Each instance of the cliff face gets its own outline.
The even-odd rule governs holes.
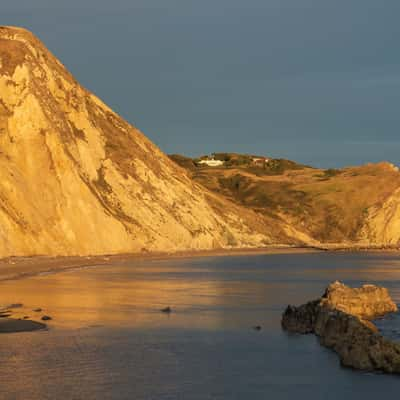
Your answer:
[[[366,242],[374,244],[384,243],[388,245],[398,245],[400,242],[400,189],[397,189],[389,196],[387,198],[382,204],[373,206],[369,209],[361,231],[361,238],[365,240]]]
[[[29,32],[20,28],[2,27],[0,31],[0,256],[47,254],[79,255],[142,251],[170,251],[235,246],[258,246],[277,241],[289,241],[282,229],[269,226],[251,211],[242,209],[231,203],[208,193],[203,187],[191,181],[184,170],[177,166],[141,133],[122,119],[95,96],[80,86],[60,62]]]

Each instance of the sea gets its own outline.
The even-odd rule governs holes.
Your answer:
[[[288,304],[297,305],[319,297],[330,282],[339,280],[353,287],[372,282],[387,287],[396,303],[400,303],[400,256],[396,253],[312,252],[299,254],[235,255],[169,259],[127,260],[106,266],[96,266],[0,282],[0,305],[23,304],[14,309],[14,317],[38,319],[44,314],[53,317],[45,331],[0,334],[0,399],[44,400],[67,399],[204,400],[311,399],[358,399],[395,398],[400,391],[400,376],[363,372],[341,367],[337,354],[320,345],[316,336],[291,334],[282,330],[280,322],[282,313]],[[394,340],[400,340],[400,316],[392,314],[376,322],[382,333]],[[171,307],[171,313],[160,312],[164,307]]]

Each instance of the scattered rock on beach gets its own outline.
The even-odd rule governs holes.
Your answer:
[[[171,307],[167,306],[169,307],[166,307],[160,310],[161,312],[166,313],[171,313],[172,311]]]
[[[41,312],[42,310],[42,308],[37,308],[32,310],[35,312]]]
[[[49,315],[46,315],[42,316],[41,320],[46,321],[52,320],[52,317],[48,316]]]
[[[342,365],[362,370],[378,370],[383,372],[400,374],[400,344],[391,341],[383,337],[371,320],[389,313],[398,311],[397,306],[390,297],[387,289],[373,285],[365,285],[360,288],[352,289],[339,282],[330,284],[321,298],[297,307],[289,305],[282,316],[282,326],[285,330],[302,334],[313,333],[319,337],[321,344],[332,349],[339,355]]]
[[[257,325],[258,326],[254,326],[253,329],[257,331],[259,331],[263,328],[261,326]]]

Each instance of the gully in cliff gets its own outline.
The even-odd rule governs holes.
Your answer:
[[[297,307],[289,305],[282,316],[282,326],[285,330],[302,334],[313,333],[319,337],[321,344],[332,349],[339,355],[342,365],[356,369],[372,371],[374,370],[400,374],[400,343],[393,342],[383,337],[371,320],[389,313],[399,311],[396,305],[391,299],[387,289],[373,285],[365,285],[360,288],[352,289],[339,282],[335,282],[329,285],[321,298]]]

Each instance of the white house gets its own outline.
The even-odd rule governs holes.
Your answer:
[[[220,160],[215,160],[214,158],[212,159],[204,159],[198,162],[198,164],[206,164],[208,166],[213,167],[222,166],[224,163],[224,161]]]

